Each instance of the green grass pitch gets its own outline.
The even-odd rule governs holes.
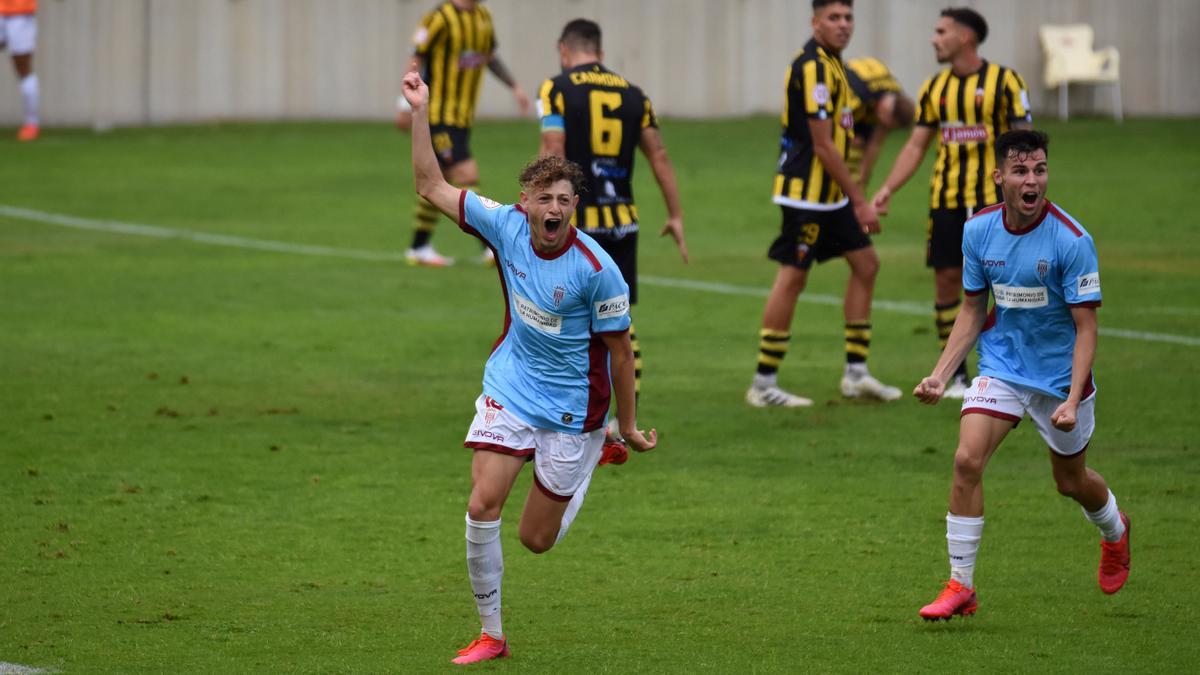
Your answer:
[[[443,220],[434,244],[464,261],[450,270],[416,269],[347,252],[399,253],[408,245],[412,196],[407,138],[383,124],[216,125],[93,133],[51,130],[33,145],[0,140],[0,556],[0,662],[72,673],[190,672],[440,672],[479,628],[464,563],[463,525],[470,454],[460,446],[503,310],[495,271],[469,264],[478,244]],[[814,270],[780,383],[819,402],[810,411],[750,410],[741,400],[753,372],[763,295],[775,272],[764,253],[779,224],[768,196],[778,142],[776,118],[708,122],[666,120],[663,132],[678,171],[693,262],[683,266],[669,241],[655,237],[664,212],[647,166],[639,164],[636,187],[643,221],[641,302],[634,313],[646,360],[641,422],[660,429],[661,447],[618,467],[601,467],[572,533],[553,551],[538,557],[520,547],[515,528],[531,475],[525,471],[505,512],[505,622],[514,658],[478,669],[510,672],[1182,672],[1200,663],[1197,575],[1200,339],[1200,129],[1194,120],[1050,123],[1050,196],[1091,230],[1100,250],[1105,296],[1098,361],[1099,423],[1089,456],[1133,519],[1133,572],[1126,589],[1109,598],[1097,588],[1098,533],[1053,486],[1046,450],[1029,424],[1022,424],[996,455],[987,474],[987,524],[976,573],[981,609],[973,619],[927,626],[916,615],[947,574],[943,519],[957,430],[957,406],[847,404],[836,395],[842,357],[840,296],[847,270],[837,260]],[[899,195],[876,243],[881,257],[871,365],[879,378],[909,390],[935,361],[931,275],[923,266],[927,165]],[[487,122],[472,137],[487,196],[512,202],[519,168],[537,149],[533,122]],[[236,237],[232,245],[53,225],[59,216]],[[319,255],[246,248],[245,239],[332,248]],[[885,172],[902,139],[895,138],[877,173]]]

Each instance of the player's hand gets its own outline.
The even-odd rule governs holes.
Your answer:
[[[426,106],[429,100],[429,88],[416,71],[410,71],[404,77],[402,83],[402,94],[406,100],[413,109]]]
[[[530,100],[521,87],[519,85],[512,87],[512,94],[517,104],[522,116],[528,115],[531,107]]]
[[[1077,403],[1067,401],[1059,405],[1050,418],[1053,426],[1058,429],[1065,432],[1071,431],[1075,428],[1077,421]]]
[[[944,393],[945,383],[937,377],[932,376],[928,376],[921,381],[913,390],[913,395],[924,404],[935,405],[940,401]]]
[[[664,227],[660,232],[660,236],[665,236],[669,235],[674,239],[684,263],[689,263],[689,257],[684,232],[683,220],[680,216],[679,218],[668,218]]]
[[[627,432],[622,430],[622,436],[626,444],[631,448],[638,452],[644,452],[653,449],[657,444],[657,430],[652,428],[649,432],[644,432],[635,428]]]
[[[871,201],[878,215],[887,215],[892,192],[887,186],[883,186],[875,194]]]
[[[869,234],[876,234],[881,231],[878,213],[873,205],[870,201],[864,201],[854,206],[854,213],[864,233]]]

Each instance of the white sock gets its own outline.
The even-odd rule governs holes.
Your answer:
[[[973,587],[973,572],[976,556],[981,538],[984,521],[984,517],[965,517],[947,513],[946,517],[948,550],[951,568],[951,578],[969,588]]]
[[[556,538],[556,544],[564,538],[571,524],[577,515],[583,503],[588,488],[590,484],[591,475],[589,475],[577,490],[570,500],[562,517],[560,528]]]
[[[857,363],[845,363],[844,375],[852,380],[857,380],[869,374],[867,364],[863,362]]]
[[[501,520],[482,522],[472,520],[468,514],[466,518],[466,555],[470,580],[484,632],[496,639],[503,638],[501,619],[501,584],[503,573],[503,561],[500,534]]]
[[[1085,509],[1082,510],[1086,518],[1100,529],[1104,540],[1111,543],[1119,541],[1124,534],[1125,528],[1120,518],[1120,514],[1115,497],[1109,489],[1108,499],[1104,507],[1095,512],[1090,512]]]
[[[20,81],[19,85],[24,104],[25,122],[28,124],[38,125],[39,121],[38,117],[39,89],[38,79],[36,73],[31,73]]]
[[[759,373],[755,373],[752,383],[752,387],[756,389],[765,389],[777,386],[777,373],[765,374]]]

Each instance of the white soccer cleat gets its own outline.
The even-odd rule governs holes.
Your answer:
[[[898,400],[903,396],[901,390],[892,386],[885,385],[869,374],[854,380],[848,377],[843,377],[840,384],[840,389],[843,396],[850,398],[872,398],[887,402]]]
[[[745,397],[746,401],[750,406],[762,408],[767,407],[808,407],[813,405],[813,400],[792,394],[776,386],[758,388],[752,386],[747,392]]]
[[[440,254],[430,245],[426,245],[418,248],[410,248],[405,253],[405,259],[406,263],[413,266],[446,267],[450,266],[454,264],[454,259]]]
[[[962,375],[956,375],[945,388],[943,393],[942,398],[947,399],[962,400],[965,396],[970,384],[966,377]]]

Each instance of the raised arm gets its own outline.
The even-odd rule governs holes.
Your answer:
[[[922,380],[913,391],[913,395],[924,403],[934,405],[942,398],[945,386],[962,360],[966,356],[977,340],[987,319],[987,308],[988,294],[986,290],[975,294],[966,294],[961,308],[945,347],[931,374]]]
[[[897,191],[909,180],[919,167],[932,140],[934,135],[935,128],[930,126],[915,126],[912,131],[907,142],[900,152],[883,184],[875,194],[871,202],[880,214],[886,214],[892,194]]]
[[[402,94],[412,109],[412,159],[415,188],[419,195],[427,200],[450,218],[457,221],[459,213],[460,190],[450,185],[444,178],[433,149],[429,124],[429,90],[426,84],[414,70],[405,75],[402,85]]]
[[[684,231],[683,215],[679,197],[676,176],[660,132],[656,127],[644,127],[640,133],[639,146],[649,163],[665,202],[668,214],[666,223],[659,236],[670,236],[674,239],[685,264],[689,262],[689,258]]]
[[[610,368],[614,397],[616,401],[619,430],[622,437],[634,450],[641,452],[654,448],[657,442],[657,434],[655,428],[646,433],[636,428],[636,410],[634,357],[629,332],[627,330],[614,333],[599,333],[610,354]]]
[[[818,119],[810,117],[807,122],[813,143],[814,152],[824,168],[841,187],[853,206],[855,215],[865,233],[879,233],[879,219],[873,206],[867,201],[864,190],[854,178],[833,141],[832,134],[832,121],[828,119]]]

